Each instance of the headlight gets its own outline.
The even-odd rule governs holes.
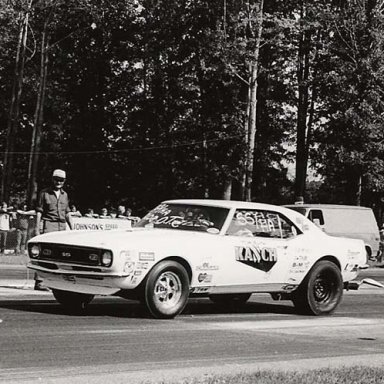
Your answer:
[[[29,254],[31,258],[37,258],[40,254],[40,252],[41,250],[39,245],[35,244],[36,245],[32,245],[29,250]]]
[[[107,250],[106,250],[102,252],[101,259],[101,263],[102,265],[107,267],[111,266],[113,260],[113,256],[111,251]]]

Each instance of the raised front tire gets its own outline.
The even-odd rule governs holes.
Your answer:
[[[146,280],[144,288],[144,302],[151,315],[156,318],[170,319],[181,313],[187,303],[189,294],[189,286],[190,286],[188,274],[184,267],[175,261],[167,260],[156,265],[150,272]]]
[[[292,300],[298,312],[303,314],[316,315],[324,315],[332,313],[337,307],[341,300],[343,291],[343,283],[341,273],[338,267],[332,262],[324,260],[316,263],[296,291],[292,293]]]
[[[236,306],[240,306],[246,303],[250,297],[252,293],[242,293],[238,294],[214,294],[209,296],[210,300],[212,301],[216,304],[223,306],[227,306],[231,307]]]
[[[66,310],[74,312],[80,311],[84,310],[94,297],[94,295],[80,293],[60,290],[52,289],[53,294],[58,303],[60,303]]]

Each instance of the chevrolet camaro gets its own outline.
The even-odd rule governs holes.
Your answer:
[[[291,300],[299,313],[321,315],[332,313],[341,302],[343,290],[357,275],[359,270],[365,263],[365,250],[363,241],[329,236],[301,214],[284,207],[250,202],[188,199],[164,201],[152,210],[130,229],[103,231],[72,231],[54,232],[37,236],[28,242],[29,261],[28,268],[35,271],[45,286],[49,288],[58,302],[68,309],[84,309],[96,295],[115,295],[140,301],[154,318],[172,318],[181,313],[186,305],[189,297],[204,296],[221,305],[240,305],[245,303],[253,293],[269,293],[274,300]]]

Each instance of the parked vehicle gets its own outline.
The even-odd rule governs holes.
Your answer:
[[[69,231],[44,234],[31,239],[28,244],[30,261],[27,267],[37,272],[44,284],[51,289],[56,300],[68,309],[84,308],[97,295],[117,295],[127,298],[140,300],[155,318],[171,318],[182,312],[190,296],[207,296],[214,302],[223,305],[243,304],[256,292],[269,292],[274,300],[289,299],[300,313],[319,315],[332,313],[337,307],[342,297],[343,288],[349,288],[350,282],[357,277],[359,269],[365,262],[365,250],[363,241],[329,236],[301,214],[287,208],[264,204],[214,200],[171,200],[162,203],[151,211],[133,228],[121,231]]]
[[[380,241],[380,236],[378,226],[372,209],[365,207],[358,206],[340,205],[312,204],[285,205],[284,206],[301,213],[330,235],[334,236],[360,239],[364,241],[367,257],[367,261],[372,260],[381,260]]]

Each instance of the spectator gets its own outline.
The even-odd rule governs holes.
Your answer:
[[[129,218],[132,216],[132,210],[131,208],[127,208],[125,211],[125,215],[128,219]]]
[[[113,219],[117,217],[117,212],[115,208],[112,208],[110,211],[110,215],[112,219],[113,217]]]
[[[0,253],[4,253],[6,248],[7,242],[8,233],[10,229],[11,223],[11,216],[8,210],[8,205],[5,201],[1,204],[0,211]]]
[[[30,235],[30,229],[34,224],[36,214],[36,210],[28,210],[27,205],[23,204],[22,209],[17,209],[15,213],[15,218],[13,222],[13,225],[16,230],[16,242],[15,253],[19,254],[20,253],[25,253],[26,249],[26,243],[29,239]]]
[[[82,214],[77,210],[76,206],[72,204],[70,207],[70,213],[69,211],[70,216],[75,217],[82,217]]]
[[[97,218],[100,216],[97,214],[95,214],[93,209],[92,208],[88,208],[86,214],[85,213],[84,217],[91,218]]]
[[[99,218],[104,219],[108,219],[112,218],[110,214],[108,212],[107,208],[102,208],[101,211],[101,215],[100,213]]]
[[[52,186],[48,188],[44,189],[40,192],[36,209],[36,225],[35,229],[36,235],[39,235],[42,229],[43,233],[47,233],[57,231],[62,231],[66,230],[66,222],[71,230],[73,227],[72,218],[69,214],[70,210],[69,206],[68,195],[63,189],[64,184],[66,180],[66,172],[60,169],[55,169],[52,175]],[[42,290],[41,283],[36,273],[35,276],[35,290]]]
[[[126,218],[132,222],[132,224],[138,223],[136,222],[140,221],[140,218],[136,216],[134,216],[132,214],[132,210],[131,208],[127,208],[125,212],[125,214]]]
[[[126,213],[126,209],[124,205],[119,205],[117,211],[117,213],[116,218],[121,219],[127,219]]]

